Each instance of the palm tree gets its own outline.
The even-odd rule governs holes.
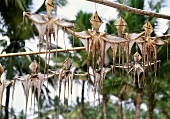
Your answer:
[[[6,28],[4,29],[0,29],[2,30],[1,32],[3,36],[7,36],[9,38],[10,42],[10,44],[9,45],[5,44],[8,42],[4,40],[0,43],[3,45],[4,49],[2,52],[10,53],[14,52],[25,51],[24,46],[25,48],[25,41],[23,40],[33,37],[33,35],[31,31],[33,31],[33,28],[29,26],[30,27],[26,27],[23,25],[22,18],[22,12],[27,9],[26,6],[32,1],[29,1],[25,0],[24,2],[18,1],[0,1],[0,9],[1,17],[3,21],[3,28]],[[27,68],[24,66],[28,66],[29,63],[27,57],[23,57],[18,59],[17,57],[13,58],[12,57],[8,58],[3,58],[2,57],[1,62],[3,62],[3,66],[5,67],[6,73],[6,78],[12,80],[15,75],[16,74],[20,75],[24,73],[28,73]],[[7,119],[9,118],[8,105],[9,105],[10,87],[8,87],[6,92],[5,117]],[[25,63],[23,62],[23,65],[21,65],[21,61],[25,61]],[[18,11],[16,12],[14,14],[14,11]],[[19,70],[15,70],[15,68],[17,69]],[[24,4],[25,1],[25,6]],[[8,14],[7,12],[8,10]]]
[[[0,34],[1,32],[2,36],[7,36],[9,39],[9,45],[8,43],[4,38],[0,43],[3,48],[3,51],[0,53],[13,53],[26,51],[31,49],[26,48],[25,44],[25,40],[32,38],[34,38],[35,35],[38,35],[38,33],[34,26],[30,24],[31,22],[27,23],[29,22],[24,23],[22,13],[23,15],[23,11],[28,11],[31,4],[32,4],[32,0],[21,0],[23,1],[16,0],[10,1],[12,0],[4,0],[0,1],[0,18],[2,22],[1,23]],[[20,75],[29,74],[28,67],[32,60],[38,60],[38,56],[28,56],[30,57],[24,56],[26,57],[15,57],[1,58],[0,60],[2,63],[2,64],[6,71],[6,77],[8,80],[12,80],[16,75]],[[9,107],[10,91],[10,87],[8,87],[6,91],[6,97],[5,112],[5,116],[4,118],[8,119],[9,117]],[[61,1],[55,0],[57,6],[58,5],[64,5],[66,4],[66,0]],[[41,5],[43,6],[38,10],[37,9],[37,13],[40,12],[45,11],[45,5]],[[40,60],[41,64],[43,64],[44,60],[42,59]],[[43,67],[41,67],[40,71],[43,71]]]

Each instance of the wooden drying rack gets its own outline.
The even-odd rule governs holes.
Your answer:
[[[33,55],[38,54],[42,54],[46,53],[46,50],[41,50],[43,51],[38,52],[40,51],[34,52],[24,52],[12,53],[4,54],[0,54],[0,58],[3,57],[9,57],[20,56]],[[85,47],[75,47],[75,48],[61,49],[55,49],[51,50],[50,49],[50,53],[61,52],[69,51],[80,50],[85,50]],[[49,50],[47,50],[47,54],[49,51]]]

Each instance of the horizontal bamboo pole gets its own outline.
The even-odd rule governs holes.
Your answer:
[[[3,57],[9,57],[20,56],[33,55],[38,54],[42,54],[46,53],[46,50],[41,50],[43,51],[38,52],[40,51],[34,52],[26,52],[12,53],[4,54],[0,54],[0,58]],[[57,49],[57,52],[63,52],[68,51],[81,50],[85,50],[85,47],[77,47],[75,48],[61,49]],[[50,50],[50,53],[55,53],[56,51],[56,49],[52,49],[54,50]],[[49,52],[48,50],[47,52]]]
[[[127,11],[125,12],[130,12],[136,14],[144,15],[153,17],[162,18],[170,20],[170,16],[168,15],[157,13],[144,10],[134,8],[127,6],[123,4],[119,4],[115,2],[111,2],[104,0],[86,0],[88,1],[97,3],[107,6],[119,9],[120,10]]]
[[[75,73],[72,75],[77,76],[87,76],[88,75],[87,71],[86,73],[78,74]],[[59,72],[53,71],[49,69],[47,70],[55,75],[59,75]],[[88,80],[86,79],[77,79],[80,80]],[[91,74],[90,73],[90,75],[91,75]]]

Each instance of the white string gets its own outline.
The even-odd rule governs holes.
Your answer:
[[[95,11],[97,11],[98,7],[98,5],[99,4],[95,3]]]

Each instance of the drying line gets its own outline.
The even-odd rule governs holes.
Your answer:
[[[38,54],[42,54],[46,53],[46,50],[41,50],[43,51],[38,52],[40,51],[34,52],[24,52],[12,53],[4,54],[0,54],[0,58],[3,57],[9,57],[20,56],[33,55]],[[67,51],[80,50],[85,50],[85,47],[75,47],[75,48],[61,49],[57,49],[57,52],[63,52]],[[50,53],[55,53],[56,51],[56,49],[52,49],[51,51],[50,49]],[[49,52],[48,50],[47,52]]]

